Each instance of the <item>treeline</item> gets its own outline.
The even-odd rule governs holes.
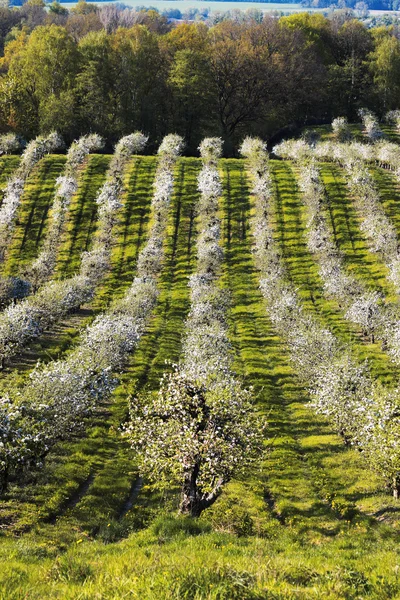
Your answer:
[[[68,141],[91,132],[100,133],[110,145],[123,135],[139,129],[147,134],[154,145],[170,130],[185,137],[188,153],[195,152],[202,137],[219,134],[226,140],[225,148],[228,153],[247,133],[269,138],[286,125],[328,121],[339,114],[356,121],[358,108],[366,106],[381,115],[400,104],[400,31],[394,26],[368,29],[344,12],[333,13],[329,19],[319,14],[300,14],[279,18],[265,16],[261,21],[251,18],[241,23],[227,20],[208,28],[204,23],[183,23],[173,26],[157,13],[143,13],[143,23],[127,23],[127,13],[109,6],[109,12],[81,2],[73,14],[46,13],[41,6],[26,5],[21,9],[1,9],[0,26],[4,42],[3,56],[0,60],[0,132],[14,131],[27,139],[57,129]],[[29,15],[21,22],[21,12]]]

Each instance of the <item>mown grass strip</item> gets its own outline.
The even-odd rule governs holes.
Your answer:
[[[63,278],[72,276],[79,270],[81,253],[89,248],[96,227],[98,206],[95,201],[98,192],[105,180],[106,170],[111,159],[111,155],[90,155],[85,162],[85,166],[79,178],[79,185],[78,190],[73,199],[70,208],[64,235],[64,241],[60,247],[57,265],[57,277]]]
[[[322,326],[327,328],[345,343],[350,343],[360,361],[366,360],[370,361],[371,369],[375,376],[379,376],[384,381],[391,382],[396,379],[397,371],[395,366],[381,349],[379,343],[371,344],[364,340],[357,328],[344,319],[344,315],[336,301],[324,297],[322,284],[318,272],[318,267],[306,245],[306,221],[305,212],[300,199],[295,176],[293,169],[289,163],[284,161],[271,161],[271,167],[276,195],[276,238],[280,245],[289,276],[297,288],[299,295],[306,310],[313,314],[320,322]],[[339,240],[340,223],[335,221],[336,234]],[[357,232],[352,229],[353,241]],[[345,219],[346,227],[350,219]]]
[[[142,505],[139,517],[136,510],[130,510],[121,523],[118,518],[137,478],[134,461],[127,445],[121,438],[118,427],[125,420],[127,412],[127,397],[132,391],[141,389],[145,386],[151,389],[157,388],[162,373],[167,367],[165,360],[178,361],[183,323],[188,307],[187,276],[193,264],[192,247],[189,236],[193,236],[194,204],[197,198],[196,179],[198,169],[197,160],[183,159],[177,165],[176,191],[172,209],[164,269],[160,281],[160,302],[147,334],[143,337],[126,373],[121,377],[121,383],[110,403],[100,408],[88,425],[87,435],[70,443],[61,444],[47,457],[45,471],[33,475],[21,506],[20,486],[14,487],[6,510],[14,522],[15,530],[21,529],[27,523],[33,524],[41,519],[57,521],[57,528],[54,533],[55,538],[60,537],[73,526],[104,536],[119,535],[128,528],[143,522],[159,504],[160,494],[144,493],[144,500],[139,498],[138,503]],[[49,532],[50,523],[40,527]],[[111,519],[112,525],[111,530],[106,526]],[[136,247],[137,240],[133,237],[132,245]]]
[[[62,173],[67,157],[60,155],[48,155],[39,162],[27,180],[24,191],[16,225],[4,269],[5,275],[15,275],[23,270],[23,267],[33,260],[38,254],[41,239],[45,232],[49,208],[51,207],[55,189],[56,179]]]
[[[99,310],[103,309],[113,294],[115,283],[112,278],[106,280],[101,286],[95,299],[90,305],[85,306],[62,322],[56,325],[42,336],[20,355],[13,360],[10,365],[10,370],[16,370],[27,374],[39,359],[45,362],[63,355],[71,349],[78,336],[80,328],[84,327],[94,316]],[[103,156],[90,156],[95,170],[101,169],[95,184],[96,177],[90,178],[91,169],[89,163],[82,185],[75,198],[74,216],[75,225],[71,224],[59,270],[60,276],[70,269],[68,263],[64,263],[65,255],[74,256],[79,267],[81,236],[77,230],[79,221],[79,229],[87,233],[94,225],[93,214],[98,212],[94,201],[101,183],[101,177],[104,179],[109,157],[105,161]],[[123,232],[117,231],[116,250],[127,238],[131,246],[138,252],[145,238],[145,234],[152,191],[151,184],[147,188],[148,180],[148,172],[146,166],[140,163],[137,179],[127,190],[125,211],[128,211],[131,216]],[[118,262],[114,262],[113,267],[118,268]],[[146,183],[145,190],[143,186],[143,179]],[[138,194],[133,184],[137,185]],[[71,237],[76,241],[71,243]]]

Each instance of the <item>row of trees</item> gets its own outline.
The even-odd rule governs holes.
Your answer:
[[[197,517],[217,499],[223,487],[231,478],[256,461],[261,461],[263,442],[263,422],[257,416],[251,401],[251,390],[244,389],[232,370],[232,351],[228,336],[227,312],[228,302],[226,291],[220,288],[219,280],[223,256],[220,240],[221,223],[218,213],[222,186],[216,162],[222,153],[222,140],[218,138],[205,138],[199,148],[204,165],[198,177],[198,185],[201,195],[198,207],[197,270],[190,278],[191,306],[186,322],[181,362],[169,373],[165,373],[158,391],[134,399],[131,403],[131,418],[125,432],[133,447],[137,451],[142,472],[157,482],[164,481],[169,486],[175,482],[182,487],[181,512]]]
[[[377,330],[382,323],[383,316],[382,297],[380,293],[375,291],[367,291],[363,283],[345,270],[343,256],[334,241],[333,236],[328,224],[325,212],[325,192],[317,165],[313,161],[308,165],[301,165],[299,180],[299,186],[302,192],[302,199],[307,208],[307,245],[309,250],[316,258],[319,268],[319,273],[323,283],[324,292],[328,298],[335,298],[344,312],[345,318],[362,329],[364,335],[370,337],[373,342]]]
[[[63,145],[63,141],[57,133],[53,132],[46,137],[40,136],[28,144],[23,153],[19,167],[11,179],[7,182],[0,210],[0,265],[4,262],[6,253],[10,242],[15,224],[17,213],[21,200],[26,180],[39,160],[49,153],[60,149]]]
[[[132,130],[139,129],[149,134],[155,143],[170,129],[186,137],[188,153],[195,153],[200,140],[209,132],[220,132],[226,143],[226,152],[231,153],[242,134],[256,131],[265,138],[289,123],[301,124],[311,119],[325,120],[342,113],[352,120],[356,119],[358,109],[367,103],[381,114],[397,107],[400,90],[400,44],[398,32],[395,27],[367,29],[358,21],[345,14],[328,19],[320,15],[303,14],[280,18],[265,16],[262,20],[250,19],[242,23],[226,21],[209,28],[203,23],[181,24],[163,31],[148,24],[115,23],[91,25],[91,20],[99,18],[96,12],[74,15],[86,23],[80,31],[72,31],[68,25],[13,26],[7,34],[4,55],[0,60],[0,131],[12,130],[28,138],[57,128],[69,141],[81,135],[96,132],[111,142]]]
[[[19,299],[29,294],[31,290],[35,292],[38,288],[51,278],[55,268],[58,250],[71,199],[77,189],[78,183],[78,170],[89,153],[102,147],[102,139],[96,134],[81,137],[78,141],[74,142],[68,150],[66,163],[63,175],[58,178],[56,184],[56,191],[50,213],[48,230],[42,247],[38,257],[28,268],[23,278],[15,276],[7,277],[0,277],[0,306],[5,306],[12,299]],[[6,143],[11,140],[11,135],[0,137],[0,144],[6,153],[13,150],[18,145]],[[10,233],[4,238],[10,237]],[[23,161],[26,159],[24,154]]]
[[[25,468],[33,467],[42,460],[51,446],[59,440],[67,438],[82,425],[82,419],[95,408],[98,403],[109,395],[116,385],[114,373],[122,369],[130,352],[136,347],[157,300],[157,278],[161,268],[163,243],[166,233],[168,210],[173,190],[173,170],[175,162],[182,149],[182,139],[174,134],[165,137],[159,148],[159,163],[155,179],[151,210],[152,222],[147,243],[138,257],[137,275],[123,298],[115,302],[106,313],[100,314],[83,333],[78,344],[64,360],[53,361],[47,365],[38,365],[22,388],[10,387],[7,394],[0,398],[0,491],[4,490],[10,475]],[[113,207],[115,198],[112,192],[108,204]],[[95,271],[92,278],[97,279]]]
[[[98,211],[98,226],[91,251],[82,252],[80,271],[71,278],[46,282],[54,268],[60,236],[59,225],[62,226],[64,219],[61,212],[55,215],[55,227],[50,227],[49,234],[42,251],[30,269],[33,279],[23,281],[26,290],[35,292],[24,300],[5,309],[0,315],[0,359],[2,366],[5,359],[15,355],[31,340],[38,337],[48,328],[69,313],[78,309],[82,305],[92,300],[97,289],[103,280],[110,266],[111,253],[114,229],[122,203],[124,170],[132,154],[140,152],[147,142],[147,137],[137,132],[121,139],[117,145],[107,173],[107,178],[97,197]],[[76,156],[74,144],[65,172],[69,172],[70,162]],[[54,200],[58,206],[59,189]]]
[[[390,303],[378,291],[366,291],[361,284],[344,271],[340,254],[332,242],[330,233],[326,226],[326,221],[321,213],[324,200],[322,187],[316,166],[304,166],[315,158],[326,160],[336,160],[346,169],[348,176],[348,185],[358,208],[361,228],[372,252],[378,253],[387,267],[388,283],[394,285],[396,294],[399,294],[399,282],[400,264],[398,239],[394,225],[386,214],[380,202],[378,190],[368,170],[368,163],[376,162],[391,169],[399,176],[400,159],[397,145],[380,141],[379,128],[370,114],[366,123],[371,139],[378,139],[374,144],[324,142],[312,147],[303,140],[284,142],[274,149],[277,154],[294,159],[302,166],[300,180],[304,193],[303,197],[310,210],[314,212],[309,223],[309,249],[317,255],[325,292],[339,300],[345,312],[345,317],[360,326],[365,334],[382,341],[384,348],[398,365],[400,358],[400,311],[398,302]],[[333,124],[338,137],[343,137],[345,130],[343,119],[339,127],[337,122]]]
[[[314,408],[329,419],[347,444],[352,444],[361,450],[369,465],[375,469],[392,489],[396,499],[400,492],[400,450],[399,389],[384,388],[378,381],[373,380],[366,364],[358,364],[352,356],[351,348],[338,340],[329,330],[323,329],[316,320],[304,312],[296,290],[288,278],[284,264],[274,238],[271,199],[272,195],[267,156],[261,140],[246,140],[241,150],[248,160],[250,173],[254,181],[255,215],[253,226],[256,262],[261,274],[260,287],[266,301],[269,316],[280,334],[287,342],[294,367],[308,389],[313,401]]]

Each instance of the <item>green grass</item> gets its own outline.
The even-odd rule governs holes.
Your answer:
[[[5,155],[0,157],[0,206],[2,201],[3,195],[3,190],[8,180],[12,175],[17,168],[19,164],[20,160],[19,156]]]
[[[266,459],[255,470],[228,485],[218,502],[197,521],[175,518],[178,499],[177,489],[162,489],[139,480],[134,457],[120,435],[119,428],[127,417],[127,397],[158,386],[161,375],[179,358],[185,317],[189,308],[188,277],[195,267],[197,176],[201,163],[196,159],[181,159],[176,166],[176,189],[170,212],[159,300],[156,310],[111,399],[103,404],[75,438],[52,449],[41,469],[27,474],[25,479],[14,483],[0,505],[0,599],[112,599],[134,598],[148,600],[342,599],[346,600],[400,598],[400,507],[383,488],[380,480],[366,468],[360,453],[346,447],[324,419],[315,416],[290,364],[288,351],[272,326],[258,286],[259,275],[253,265],[250,220],[253,210],[249,183],[241,160],[221,160],[220,167],[225,189],[221,209],[225,255],[223,283],[230,291],[229,330],[233,348],[235,368],[247,386],[253,386],[259,409],[268,422]],[[273,161],[272,166],[276,192],[275,215],[276,234],[290,275],[306,309],[343,339],[349,340],[360,357],[368,356],[377,374],[386,380],[394,375],[377,345],[365,344],[344,320],[337,305],[324,299],[316,265],[305,244],[304,213],[295,185],[296,175],[288,163]],[[19,372],[28,374],[34,360],[70,351],[75,342],[77,328],[126,289],[135,273],[137,255],[146,238],[153,178],[156,164],[152,156],[134,159],[126,172],[127,192],[112,258],[113,267],[90,310],[70,331],[70,338],[62,331],[54,331],[52,348],[33,349],[32,363],[16,366],[8,378]],[[370,288],[385,289],[384,269],[378,259],[368,252],[340,171],[325,164],[322,171],[330,200],[331,222],[348,267]],[[59,276],[66,274],[94,233],[93,201],[104,176],[108,158],[93,156],[83,171],[59,263]],[[395,192],[389,181],[379,180],[387,203],[395,200]]]
[[[95,202],[96,196],[104,182],[106,172],[111,156],[107,155],[89,155],[81,169],[78,181],[78,190],[72,200],[63,238],[58,255],[57,268],[57,275],[62,278],[72,276],[79,270],[81,253],[89,248],[95,232],[98,207]]]
[[[37,256],[41,241],[46,232],[47,216],[53,200],[57,176],[61,176],[67,157],[59,155],[49,155],[39,161],[26,182],[20,208],[18,212],[16,225],[4,269],[6,275],[18,273]]]
[[[272,162],[272,170],[276,193],[276,233],[290,277],[295,285],[304,306],[320,320],[321,325],[329,329],[342,340],[351,344],[357,357],[361,360],[368,359],[374,374],[389,382],[396,378],[397,369],[385,353],[381,351],[379,343],[372,344],[362,338],[357,328],[344,319],[344,315],[336,300],[325,299],[322,283],[318,273],[318,265],[306,246],[306,211],[301,202],[300,193],[297,188],[294,168],[286,161]],[[386,287],[385,273],[386,269],[377,257],[367,252],[356,222],[354,211],[343,193],[343,183],[340,188],[336,172],[335,193],[327,186],[328,193],[332,208],[332,215],[339,247],[342,247],[342,239],[352,238],[352,259],[360,265],[367,280],[378,281],[381,289],[388,292],[389,299],[391,290]],[[324,184],[326,179],[324,171]]]

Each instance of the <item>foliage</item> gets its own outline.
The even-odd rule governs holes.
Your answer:
[[[204,139],[199,148],[204,166],[198,177],[198,189],[202,192],[199,208],[200,233],[197,240],[197,273],[190,278],[191,298],[191,309],[185,324],[186,333],[183,343],[183,358],[173,373],[164,375],[158,394],[151,394],[132,401],[130,410],[131,418],[125,432],[132,446],[139,454],[140,470],[154,481],[175,482],[181,486],[181,512],[196,517],[215,502],[223,487],[232,477],[254,461],[262,448],[263,426],[256,416],[250,401],[252,391],[244,390],[231,371],[230,346],[225,315],[227,303],[216,285],[224,253],[219,245],[220,233],[220,221],[218,217],[218,201],[222,188],[216,164],[222,150],[222,140],[218,138]]]
[[[379,140],[383,134],[380,128],[377,120],[374,114],[370,111],[363,108],[358,111],[359,116],[362,120],[364,131],[367,137],[371,142],[375,142]]]
[[[194,154],[203,136],[222,135],[225,142],[225,152],[232,156],[236,144],[243,135],[259,134],[267,138],[291,123],[303,123],[310,119],[316,122],[340,115],[354,122],[359,108],[366,106],[380,115],[397,108],[399,84],[399,43],[390,25],[381,28],[360,23],[352,12],[336,12],[334,17],[304,13],[280,18],[273,16],[263,17],[261,11],[209,15],[206,23],[199,23],[189,11],[183,15],[188,22],[174,24],[154,10],[132,10],[120,5],[94,7],[82,1],[67,14],[54,2],[47,11],[37,3],[29,2],[19,10],[3,9],[0,48],[4,48],[2,66],[0,126],[2,131],[12,131],[28,139],[56,128],[70,141],[95,130],[111,144],[134,128],[148,132],[152,140],[160,140],[167,129],[186,137],[189,152]]]
[[[316,410],[330,419],[346,442],[360,447],[370,466],[376,469],[384,479],[389,480],[395,497],[399,494],[397,458],[389,446],[397,447],[386,414],[394,415],[398,409],[398,390],[386,389],[383,393],[378,382],[373,380],[366,365],[357,365],[352,355],[350,347],[342,344],[330,331],[321,327],[311,315],[304,314],[295,289],[286,281],[282,260],[275,250],[270,250],[274,245],[269,216],[268,197],[256,195],[257,208],[255,228],[258,254],[263,257],[257,261],[261,272],[260,288],[266,300],[270,317],[279,332],[287,341],[293,363],[301,378],[308,388]],[[356,289],[346,316],[371,333],[383,326],[383,335],[393,339],[393,322],[385,322],[379,305],[380,295],[375,292],[362,294]],[[320,208],[323,192],[315,166],[312,162],[304,171],[301,181],[301,186],[306,195],[306,202],[311,214],[309,224],[311,228]],[[358,158],[356,173],[351,180],[371,216],[377,214],[386,219],[382,209],[376,202],[376,191],[362,163]],[[305,148],[305,142],[295,143],[286,142],[274,149],[275,153],[293,157],[298,161],[310,160],[313,150]],[[318,225],[325,227],[325,233],[318,236],[319,243],[311,246],[316,253],[326,254],[324,260],[330,260],[331,253],[337,252],[331,244],[324,219],[319,218]],[[368,446],[366,431],[380,428],[382,433],[381,452],[373,451],[373,445]],[[249,157],[252,171],[262,170],[255,154],[250,153],[246,143],[246,153]],[[340,271],[339,254],[336,254],[336,268],[322,273],[329,277],[337,275]],[[260,216],[265,226],[262,236],[257,234]],[[393,240],[394,227],[388,222],[388,240]],[[391,245],[382,242],[382,251],[390,255]],[[268,166],[266,162],[262,169],[268,181]],[[347,169],[354,169],[354,160],[346,164]],[[388,402],[381,405],[377,398],[388,398]]]

